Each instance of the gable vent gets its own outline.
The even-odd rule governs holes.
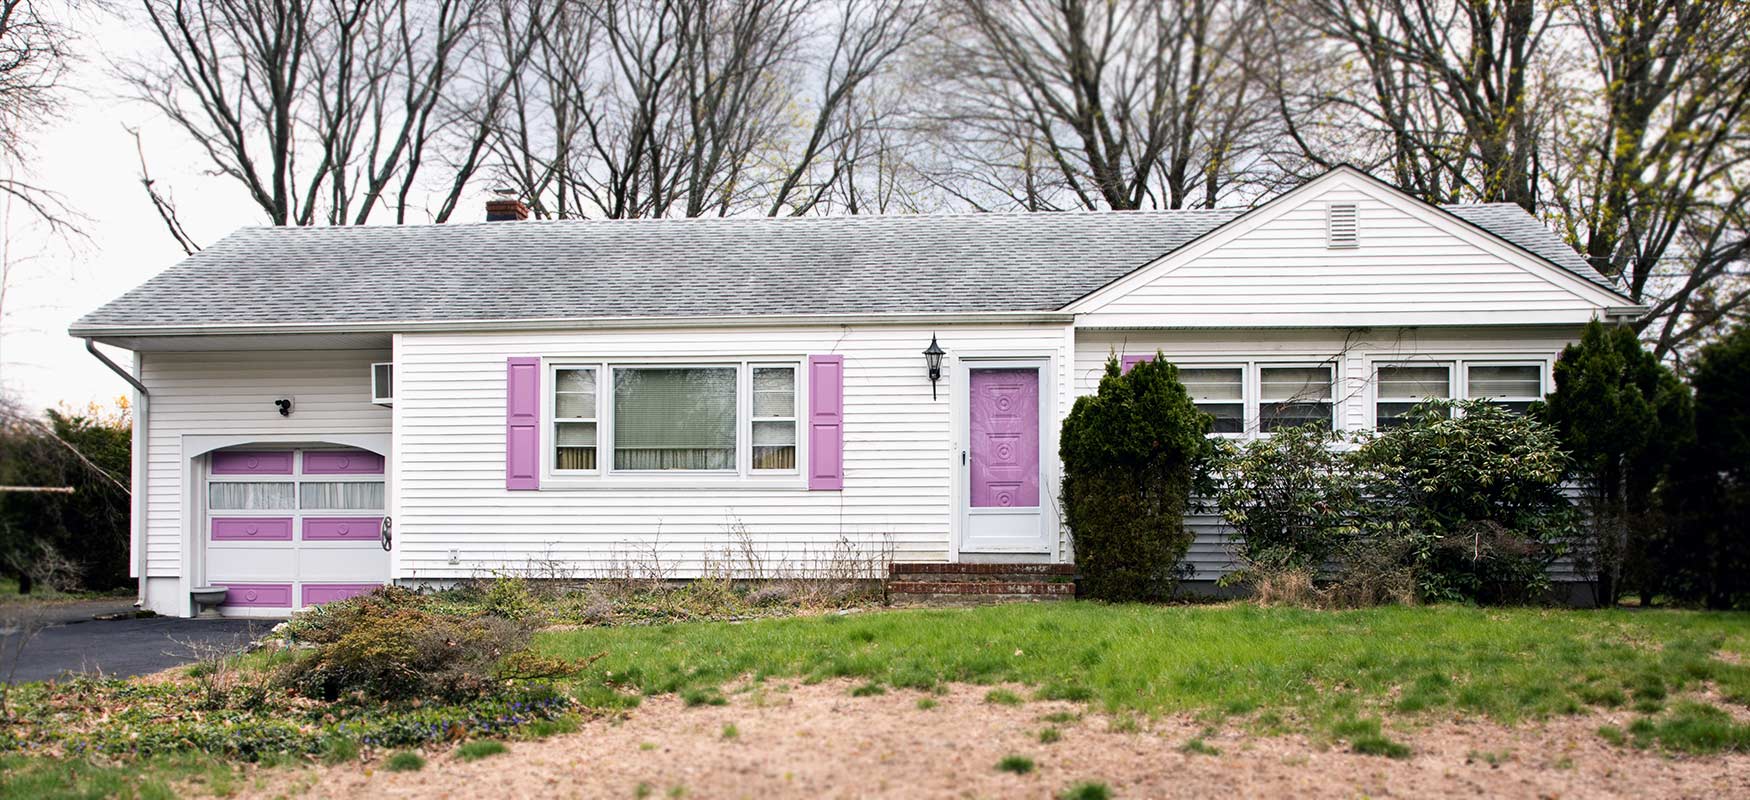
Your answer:
[[[1359,231],[1358,208],[1355,203],[1332,203],[1326,205],[1327,239],[1327,248],[1350,248],[1357,247],[1359,243]]]

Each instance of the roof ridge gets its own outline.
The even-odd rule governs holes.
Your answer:
[[[240,227],[235,231],[285,231],[461,229],[489,226],[499,230],[515,226],[618,225],[675,225],[721,223],[749,224],[768,223],[867,223],[953,219],[1002,219],[1031,218],[1035,219],[1119,216],[1175,216],[1225,213],[1238,214],[1249,209],[1240,207],[1216,207],[1211,208],[1153,209],[1074,209],[1051,211],[966,211],[889,214],[851,214],[792,216],[733,216],[533,219],[500,221],[431,222],[353,225],[249,225]]]

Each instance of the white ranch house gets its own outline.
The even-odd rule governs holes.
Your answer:
[[[503,221],[435,226],[242,229],[76,322],[71,334],[132,351],[136,391],[133,562],[145,607],[166,615],[193,615],[196,587],[226,586],[224,614],[277,615],[384,583],[443,582],[543,562],[588,578],[656,554],[673,577],[696,575],[743,538],[767,565],[809,566],[847,542],[910,563],[1072,563],[1073,555],[1058,515],[1056,433],[1075,396],[1093,391],[1110,353],[1129,359],[1164,353],[1225,436],[1261,436],[1276,426],[1320,419],[1343,431],[1370,428],[1427,395],[1527,403],[1549,391],[1552,361],[1588,320],[1635,314],[1634,304],[1534,218],[1512,205],[1429,206],[1354,169],[1339,168],[1250,210],[646,221]],[[1229,564],[1227,541],[1211,519],[1194,517],[1193,581],[1214,581]],[[945,353],[936,381],[922,353],[934,340]]]

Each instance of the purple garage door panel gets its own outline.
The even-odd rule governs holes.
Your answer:
[[[370,592],[378,588],[382,584],[368,583],[305,583],[302,588],[302,606],[311,606],[345,599]]]
[[[211,532],[213,541],[288,541],[292,539],[292,518],[229,517],[231,518],[213,518]]]
[[[303,455],[303,472],[310,475],[359,474],[381,475],[384,471],[384,459],[382,455],[362,450],[333,450],[331,451],[305,451]]]
[[[292,585],[288,583],[220,583],[216,585],[227,587],[228,592],[223,606],[244,607],[290,608],[292,604]]]
[[[302,539],[306,541],[359,541],[376,542],[381,532],[382,517],[308,517],[303,519]]]
[[[970,373],[969,427],[971,454],[970,505],[981,508],[996,507],[1032,508],[1040,505],[1039,373],[1037,369],[972,369]]]
[[[245,475],[254,474],[277,475],[292,475],[293,455],[291,451],[221,451],[211,454],[211,472],[215,475]]]

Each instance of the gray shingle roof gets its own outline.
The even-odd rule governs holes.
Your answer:
[[[1513,203],[1487,203],[1483,204],[1446,205],[1441,208],[1522,248],[1607,289],[1617,290],[1616,285],[1597,271],[1577,252],[1540,222]]]
[[[82,318],[71,329],[75,335],[147,331],[162,327],[275,324],[339,326],[381,323],[848,313],[1052,311],[1168,253],[1243,213],[1237,209],[1185,211],[606,221],[540,221],[408,226],[241,229]],[[1453,212],[1594,281],[1604,281],[1552,234],[1515,206],[1452,207]]]

